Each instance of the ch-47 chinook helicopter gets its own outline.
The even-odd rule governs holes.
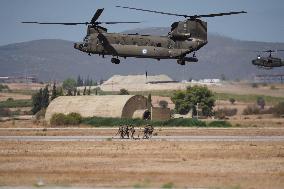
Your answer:
[[[177,63],[184,66],[186,62],[197,62],[198,60],[195,55],[195,51],[199,50],[202,47],[207,44],[207,23],[199,19],[201,18],[221,16],[245,13],[245,11],[210,14],[206,15],[193,15],[193,16],[182,14],[176,14],[156,11],[141,9],[127,7],[115,6],[117,7],[149,12],[186,18],[187,20],[175,22],[171,25],[171,30],[167,36],[157,36],[133,34],[108,33],[106,28],[102,27],[101,24],[139,23],[141,22],[101,22],[97,21],[104,9],[98,9],[90,22],[76,22],[72,23],[58,22],[23,22],[21,23],[44,24],[73,25],[87,25],[87,34],[82,43],[74,43],[74,48],[89,54],[98,54],[103,56],[108,55],[112,56],[111,62],[118,65],[120,62],[119,57],[153,58],[158,60],[163,59],[177,59]],[[188,57],[185,55],[194,52],[192,57]]]
[[[269,56],[267,57],[261,57],[259,54],[256,59],[252,60],[252,64],[258,66],[259,68],[270,69],[274,68],[275,67],[279,67],[284,66],[284,61],[283,61],[279,58],[274,57],[273,58],[272,53],[280,51],[284,51],[284,50],[267,50],[263,51],[256,51],[258,52],[262,52],[269,53]]]

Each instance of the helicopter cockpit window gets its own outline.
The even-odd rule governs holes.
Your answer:
[[[87,42],[89,41],[89,37],[91,36],[87,35],[84,39],[84,40],[82,41]]]

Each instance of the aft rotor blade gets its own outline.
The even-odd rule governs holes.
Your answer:
[[[100,16],[104,10],[105,9],[98,9],[93,17],[91,21],[91,24],[94,24]]]
[[[190,17],[187,15],[179,14],[164,12],[151,10],[145,9],[136,8],[130,7],[121,6],[117,6],[115,7],[121,8],[135,10],[141,11],[154,13],[168,15],[175,16]]]
[[[178,14],[165,12],[157,11],[152,10],[144,9],[129,7],[119,6],[115,6],[117,7],[127,9],[142,11],[147,12],[162,14],[167,15],[174,16],[178,16],[187,18],[194,19],[205,17],[211,17],[222,16],[238,14],[247,13],[246,11],[231,12],[219,13],[210,14],[202,15],[194,15]]]
[[[233,12],[218,13],[203,15],[198,15],[192,16],[190,17],[195,18],[210,17],[224,16],[231,15],[239,14],[248,13],[245,11],[241,11],[235,12],[237,11],[231,11]]]

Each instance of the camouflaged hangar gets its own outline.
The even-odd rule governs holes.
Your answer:
[[[50,120],[53,114],[58,113],[69,114],[67,113],[75,112],[80,114],[84,117],[94,117],[92,116],[101,117],[129,118],[142,118],[142,119],[146,117],[150,114],[147,108],[147,98],[143,96],[139,95],[105,95],[103,96],[61,96],[53,100],[49,105],[46,111],[45,119],[48,121]]]

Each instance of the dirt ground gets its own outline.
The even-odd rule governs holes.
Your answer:
[[[2,92],[2,94],[0,91],[0,101],[5,101],[9,98],[13,98],[14,100],[23,99],[31,99],[31,95],[27,95],[16,93],[6,93]]]
[[[182,188],[187,187],[228,188],[283,188],[284,184],[284,142],[166,142],[142,141],[122,142],[106,141],[104,142],[1,142],[0,149],[0,185],[21,186],[31,186],[41,181],[48,186],[89,186],[106,187],[110,186],[115,187],[163,187],[171,185]]]

